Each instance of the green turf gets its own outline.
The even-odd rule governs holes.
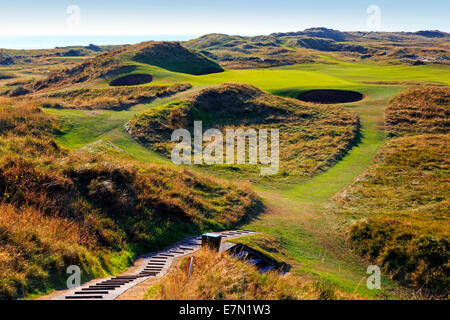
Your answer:
[[[164,82],[187,81],[194,85],[209,85],[227,82],[239,82],[251,84],[268,91],[291,88],[318,88],[350,86],[367,85],[366,82],[392,81],[399,82],[417,82],[441,84],[450,84],[450,66],[440,65],[407,66],[403,65],[392,66],[343,62],[336,62],[332,64],[306,64],[278,67],[266,69],[236,70],[230,70],[220,73],[199,76],[195,76],[172,72],[156,67],[136,63],[137,69],[133,72],[143,72],[153,74],[155,83]]]
[[[330,213],[329,207],[332,196],[349,184],[368,167],[376,152],[386,139],[381,126],[382,116],[385,103],[402,88],[398,87],[380,87],[360,90],[368,96],[364,102],[349,104],[348,108],[357,111],[361,118],[361,139],[340,162],[327,171],[319,174],[307,181],[290,186],[277,189],[267,185],[255,186],[266,199],[270,212],[244,228],[254,229],[264,233],[277,235],[285,250],[284,259],[290,261],[295,271],[316,274],[333,282],[348,291],[358,293],[365,297],[374,298],[395,298],[389,290],[396,290],[396,284],[384,277],[383,282],[383,291],[369,291],[365,285],[367,265],[350,252],[340,234],[341,227],[346,222]],[[244,240],[247,245],[259,241],[258,236]]]

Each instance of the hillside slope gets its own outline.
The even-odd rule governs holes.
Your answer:
[[[14,100],[2,100],[0,102],[0,299],[15,299],[64,285],[68,265],[77,265],[81,268],[83,280],[120,271],[129,264],[136,255],[156,250],[185,236],[229,227],[240,223],[259,210],[260,203],[256,195],[246,186],[238,187],[228,182],[185,170],[155,165],[151,165],[103,152],[98,148],[93,152],[82,150],[71,152],[58,146],[52,138],[58,123],[29,102],[18,103]]]
[[[345,214],[355,222],[348,230],[349,241],[356,252],[379,265],[394,278],[418,290],[428,296],[446,298],[448,293],[450,274],[450,216],[448,211],[450,195],[449,173],[450,167],[449,157],[450,143],[448,116],[450,105],[448,98],[449,88],[434,88],[409,89],[399,94],[386,109],[386,126],[389,132],[397,137],[386,143],[378,153],[371,167],[348,188],[336,198],[338,206],[337,213]]]
[[[99,79],[111,80],[115,77],[133,72],[137,68],[135,63],[141,63],[159,67],[172,71],[196,75],[220,72],[224,70],[213,61],[201,54],[191,49],[186,48],[176,42],[144,42],[134,45],[128,46],[106,53],[101,54],[74,67],[52,73],[48,78],[37,81],[26,88],[32,91],[37,91],[49,88],[57,88],[91,81]]]
[[[385,123],[386,129],[391,136],[395,136],[412,135],[426,133],[449,133],[450,123],[450,91],[449,87],[430,87],[426,88],[411,88],[401,93],[392,100],[386,109],[385,114]]]
[[[227,83],[202,90],[188,99],[157,108],[141,114],[127,124],[128,131],[136,139],[153,150],[169,156],[175,143],[170,141],[172,131],[178,128],[186,128],[192,132],[194,121],[199,120],[203,121],[203,131],[212,128],[217,128],[223,131],[228,128],[240,128],[244,130],[251,128],[280,129],[280,169],[277,177],[303,177],[310,176],[333,165],[350,147],[358,134],[358,118],[356,114],[339,107],[302,103],[297,100],[278,97],[262,91],[252,86],[236,83]],[[257,166],[247,165],[216,165],[216,168],[242,174],[249,174],[254,177],[259,171]]]
[[[324,52],[336,56],[340,59],[357,61],[368,59],[374,61],[414,64],[433,63],[450,63],[450,34],[436,31],[424,31],[415,33],[399,32],[345,32],[324,28],[310,28],[302,31],[278,33],[249,37],[221,34],[208,34],[192,40],[185,42],[186,46],[196,49],[228,68],[253,68],[270,67],[302,63],[310,63],[318,61],[325,62],[321,56]]]

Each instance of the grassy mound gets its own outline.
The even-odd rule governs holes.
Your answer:
[[[394,98],[387,107],[385,114],[385,123],[386,129],[391,136],[396,136],[411,135],[425,133],[448,133],[450,126],[450,88],[446,87],[427,87],[423,88],[414,88],[406,90]]]
[[[207,230],[228,228],[241,222],[261,206],[256,196],[246,186],[238,187],[227,182],[184,170],[152,165],[146,165],[131,159],[120,160],[112,155],[78,151],[71,153],[59,147],[52,139],[51,132],[34,137],[32,133],[38,124],[46,128],[48,119],[41,118],[30,113],[29,120],[18,116],[0,131],[0,299],[17,298],[64,285],[66,268],[70,265],[78,265],[82,270],[83,279],[104,276],[126,267],[137,254],[155,250],[190,234],[197,234]],[[17,115],[24,114],[17,106],[9,106]]]
[[[302,63],[309,63],[314,62],[313,55],[301,49],[294,50],[286,47],[273,36],[267,36],[247,37],[234,35],[216,34],[208,34],[184,43],[187,47],[198,50],[209,57],[219,62],[222,66],[232,69],[257,68],[263,68]]]
[[[176,42],[146,42],[130,47],[127,51],[132,61],[153,65],[171,71],[195,75],[199,75],[222,72],[223,70],[218,64],[192,49],[186,48]]]
[[[191,88],[191,85],[187,83],[179,83],[181,84],[147,86],[108,88],[103,88],[99,89],[93,88],[85,88],[66,91],[61,91],[43,96],[42,102],[42,106],[48,108],[63,108],[86,109],[103,109],[120,110],[131,106],[138,103],[147,103],[155,99],[171,95]]]
[[[187,278],[187,272],[190,262],[190,258],[186,258],[164,278],[161,284],[151,289],[145,298],[149,299],[172,300],[271,300],[353,299],[356,297],[342,292],[331,284],[326,282],[316,282],[311,279],[304,279],[287,274],[283,275],[272,272],[263,274],[259,273],[256,267],[235,259],[226,253],[217,253],[207,250],[202,250],[194,256],[194,262],[191,275]]]
[[[109,52],[101,54],[72,67],[55,72],[45,79],[37,81],[27,86],[26,90],[33,91],[37,91],[49,88],[55,88],[68,86],[100,79],[107,80],[113,79],[131,73],[137,69],[137,64],[140,63],[156,66],[172,71],[196,75],[220,72],[224,71],[221,67],[205,56],[191,49],[185,48],[176,42],[145,42],[134,45],[128,46]]]
[[[187,100],[175,102],[140,114],[128,123],[128,130],[131,135],[145,145],[154,150],[169,156],[174,145],[170,140],[173,129],[184,128],[191,130],[195,120],[203,120],[203,129],[217,128],[223,131],[227,128],[255,128],[280,129],[280,168],[279,175],[288,176],[309,176],[327,168],[337,161],[350,147],[358,132],[358,118],[354,113],[341,108],[302,103],[297,100],[277,97],[264,92],[250,85],[230,83],[204,89]],[[215,165],[215,167],[243,174],[248,173],[260,173],[256,166],[244,165]]]
[[[362,212],[366,218],[352,226],[349,231],[349,239],[354,249],[360,254],[379,264],[395,278],[426,293],[445,297],[449,285],[450,267],[449,263],[450,255],[450,216],[448,211],[450,194],[449,175],[450,163],[448,159],[448,151],[450,147],[450,137],[446,135],[420,135],[395,139],[383,147],[371,168],[346,191],[344,197],[340,199],[341,205],[340,212],[358,216]]]
[[[448,211],[450,194],[449,176],[450,164],[448,157],[450,146],[450,136],[446,134],[429,134],[429,132],[447,132],[445,115],[448,111],[448,90],[444,88],[409,89],[393,99],[386,112],[386,122],[389,133],[397,135],[406,135],[389,141],[379,152],[372,166],[339,197],[339,212],[347,214],[358,221],[349,228],[349,239],[352,246],[358,253],[379,265],[394,278],[432,297],[447,297],[450,277],[450,229],[449,225],[450,216]]]

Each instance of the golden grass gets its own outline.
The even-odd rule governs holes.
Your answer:
[[[39,104],[44,107],[57,108],[90,109],[114,109],[118,110],[126,108],[138,103],[147,103],[156,98],[168,96],[191,88],[191,85],[187,83],[178,83],[180,84],[151,86],[136,86],[124,87],[106,88],[98,89],[86,88],[69,91],[58,92],[45,95],[39,100]]]
[[[175,143],[170,141],[172,131],[181,127],[192,131],[194,121],[199,120],[203,121],[203,131],[212,128],[219,128],[222,132],[226,129],[280,129],[280,169],[277,177],[286,180],[293,177],[300,177],[311,176],[329,167],[340,159],[351,146],[358,133],[359,121],[357,114],[337,106],[317,105],[292,99],[278,97],[262,91],[250,85],[235,83],[227,83],[204,89],[186,100],[159,107],[138,115],[128,123],[128,131],[136,139],[153,150],[169,156]],[[259,170],[256,166],[244,165],[215,165],[216,169],[238,172],[241,178],[247,175],[252,178],[259,174]]]
[[[386,109],[385,114],[385,123],[386,129],[391,136],[412,135],[426,133],[449,133],[450,121],[450,87],[434,87],[418,87],[405,90],[392,100]]]
[[[239,187],[231,183],[182,169],[146,164],[130,159],[122,159],[107,153],[78,151],[70,152],[59,147],[51,137],[54,120],[40,111],[35,105],[39,101],[9,100],[2,100],[0,116],[0,179],[0,298],[17,298],[60,285],[65,276],[65,267],[74,264],[79,265],[85,277],[97,277],[115,269],[109,257],[127,252],[131,255],[152,251],[186,236],[212,230],[228,228],[241,222],[260,210],[261,204],[255,193],[247,186]]]
[[[449,158],[450,136],[442,135],[422,135],[397,138],[390,141],[379,151],[372,166],[337,199],[339,206],[338,212],[359,220],[350,227],[348,235],[352,246],[359,253],[380,265],[396,279],[421,291],[423,295],[445,297],[449,285],[450,233],[450,215],[448,209],[450,202],[450,181],[449,177],[450,165]]]
[[[255,300],[298,300],[333,299],[354,299],[358,297],[343,292],[329,283],[318,282],[311,278],[294,276],[287,274],[279,274],[273,271],[263,274],[259,273],[256,267],[234,258],[227,253],[218,253],[203,249],[194,255],[194,262],[191,274],[187,275],[190,262],[190,258],[185,258],[178,267],[172,269],[169,273],[156,288],[150,290],[147,299],[171,300]]]

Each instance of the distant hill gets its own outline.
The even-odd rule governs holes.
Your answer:
[[[303,31],[283,33],[275,33],[271,35],[278,38],[281,37],[292,37],[292,36],[296,37],[303,36],[319,38],[330,39],[336,41],[345,41],[354,37],[350,33],[343,32],[336,30],[320,27],[318,28],[310,28]]]
[[[136,69],[136,63],[141,63],[160,67],[171,71],[197,75],[220,72],[224,71],[218,64],[195,50],[183,47],[179,42],[145,42],[134,45],[125,47],[109,52],[101,54],[91,59],[85,61],[71,68],[65,69],[54,73],[45,79],[36,82],[32,84],[30,89],[33,91],[41,90],[50,87],[60,87],[94,80],[102,78],[106,79],[123,74],[130,73]]]
[[[438,30],[434,30],[430,31],[431,30],[427,30],[425,31],[419,31],[414,33],[414,34],[426,37],[434,38],[438,38],[449,37],[449,34],[447,33],[442,32]]]
[[[200,50],[204,54],[217,61],[223,66],[229,68],[242,68],[269,67],[300,63],[309,63],[320,60],[318,53],[323,52],[333,52],[347,58],[356,59],[371,59],[377,61],[397,61],[397,63],[417,63],[416,59],[422,62],[448,63],[450,54],[450,34],[439,31],[395,32],[346,32],[325,28],[310,28],[302,31],[275,33],[268,35],[249,37],[221,34],[209,34],[183,43],[188,47]],[[413,56],[413,60],[407,58]]]

